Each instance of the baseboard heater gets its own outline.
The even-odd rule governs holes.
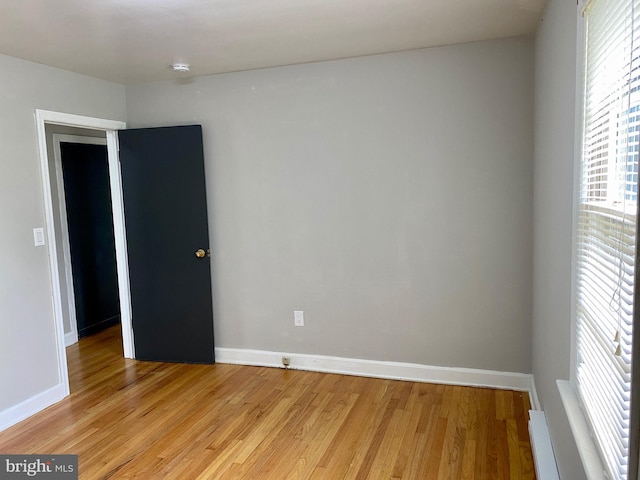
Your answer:
[[[559,480],[559,476],[545,415],[543,411],[529,410],[529,432],[537,480]]]

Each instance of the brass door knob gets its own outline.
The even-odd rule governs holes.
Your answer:
[[[204,258],[206,254],[205,250],[201,248],[195,252],[195,256],[198,258]]]

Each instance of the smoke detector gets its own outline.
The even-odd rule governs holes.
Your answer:
[[[190,70],[190,65],[186,63],[172,63],[170,67],[172,71],[177,72],[189,72]]]

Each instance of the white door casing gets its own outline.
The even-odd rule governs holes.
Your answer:
[[[70,299],[62,299],[59,273],[61,268],[65,268],[64,261],[58,260],[54,218],[54,206],[49,168],[49,160],[47,151],[45,125],[53,124],[86,129],[100,130],[105,132],[108,158],[109,176],[111,191],[119,295],[120,301],[124,357],[135,358],[131,314],[131,301],[130,297],[124,209],[118,152],[117,130],[126,128],[125,122],[55,112],[37,109],[35,113],[45,216],[45,223],[51,282],[58,358],[59,381],[63,387],[65,395],[69,395],[69,381],[65,346],[62,302]]]

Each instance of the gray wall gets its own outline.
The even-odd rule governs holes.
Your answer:
[[[0,55],[0,337],[0,411],[17,404],[59,383],[50,275],[46,247],[34,247],[32,229],[36,227],[44,227],[44,211],[37,146],[35,108],[120,120],[124,120],[126,115],[124,87],[107,82]]]
[[[533,69],[533,46],[531,40],[520,38],[383,55],[126,87],[129,127],[198,123],[203,124],[212,251],[216,346],[296,352],[520,372],[531,372]],[[305,310],[306,327],[293,327],[293,310]]]
[[[556,385],[556,379],[568,379],[570,375],[571,335],[571,285],[572,227],[576,76],[576,25],[577,13],[575,3],[564,0],[550,0],[536,38],[535,51],[536,66],[535,91],[534,244],[533,371],[540,400],[547,417],[556,456],[563,480],[578,480],[585,477],[562,403]]]

